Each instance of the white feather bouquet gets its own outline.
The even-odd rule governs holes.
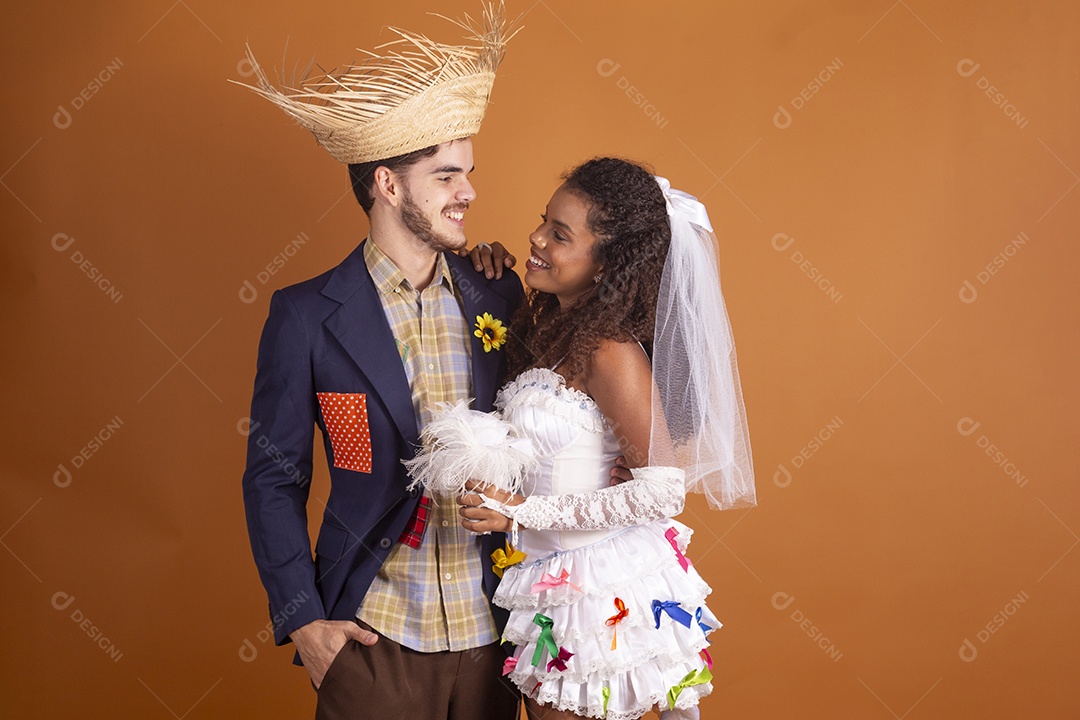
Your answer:
[[[444,495],[455,496],[474,491],[466,488],[466,483],[472,479],[480,485],[515,493],[519,493],[527,467],[535,460],[535,451],[529,438],[521,436],[513,425],[505,421],[496,413],[486,413],[470,409],[466,400],[454,404],[440,403],[431,420],[421,433],[422,448],[413,459],[403,461],[412,479],[409,490],[422,485],[433,496]]]

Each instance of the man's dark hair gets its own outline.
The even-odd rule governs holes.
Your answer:
[[[395,172],[402,172],[422,159],[433,156],[438,150],[438,144],[383,160],[348,165],[349,174],[353,191],[360,205],[369,216],[374,203],[373,182],[375,172],[378,167],[385,167]]]

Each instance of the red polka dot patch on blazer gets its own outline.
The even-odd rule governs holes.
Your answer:
[[[366,393],[342,393],[318,392],[317,397],[331,443],[334,467],[367,473],[372,472],[372,453],[370,432],[366,404]]]

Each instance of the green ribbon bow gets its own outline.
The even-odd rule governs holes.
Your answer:
[[[610,697],[610,688],[606,686],[602,688],[603,706],[603,714],[606,718],[607,713],[607,709]]]
[[[543,614],[537,613],[534,617],[533,622],[538,625],[541,629],[532,660],[532,664],[536,667],[540,663],[544,649],[547,649],[551,657],[558,657],[559,653],[559,649],[552,635],[553,620]]]
[[[672,687],[668,692],[669,709],[674,709],[678,697],[684,689],[695,685],[699,685],[709,683],[713,679],[710,669],[706,667],[689,673],[677,685]]]

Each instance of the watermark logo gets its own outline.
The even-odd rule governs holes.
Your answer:
[[[799,469],[815,454],[819,451],[844,423],[840,416],[835,416],[824,425],[807,444],[802,447],[790,460],[792,467]],[[773,476],[774,484],[781,488],[785,488],[790,485],[793,477],[791,472],[782,462]]]
[[[120,416],[114,416],[70,459],[69,463],[73,469],[78,470],[84,466],[124,424]],[[73,479],[73,474],[64,463],[60,463],[53,475],[54,484],[58,487],[63,488],[69,487]]]
[[[238,61],[236,65],[237,74],[244,78],[249,78],[255,75],[255,69],[250,59],[245,56]]]
[[[666,128],[668,121],[648,99],[641,90],[634,86],[626,76],[620,74],[616,81],[616,85],[644,115],[655,123],[658,128],[662,129]],[[611,59],[600,59],[596,67],[598,73],[601,77],[608,78],[612,77],[621,69],[621,64]]]
[[[836,74],[843,65],[841,58],[837,57],[831,61],[803,88],[795,95],[789,103],[791,110],[784,104],[779,105],[777,111],[774,115],[773,122],[776,127],[781,130],[789,128],[793,121],[792,113],[800,111]]]
[[[817,287],[835,304],[841,301],[842,295],[831,281],[798,249],[793,249],[788,257],[799,269]],[[772,237],[771,246],[778,252],[786,252],[795,242],[795,238],[783,233],[777,233]]]
[[[975,441],[977,446],[984,451],[994,464],[1002,469],[1006,476],[1014,480],[1017,486],[1023,488],[1029,480],[1017,468],[1013,462],[984,434],[979,434]],[[970,438],[982,424],[969,417],[964,417],[957,422],[957,429],[960,435]]]
[[[261,645],[273,639],[275,630],[283,625],[287,619],[296,613],[302,605],[306,603],[310,598],[306,591],[303,591],[292,599],[277,613],[273,615],[269,623],[255,635],[255,640]],[[258,646],[249,638],[244,638],[238,651],[239,658],[244,662],[250,663],[257,659],[258,653]]]
[[[123,296],[117,289],[89,259],[78,249],[73,249],[68,257],[90,280],[95,286],[102,290],[106,297],[118,304]],[[57,233],[52,237],[51,245],[56,252],[65,252],[75,244],[75,238],[63,233]]]
[[[843,654],[805,614],[802,610],[795,607],[790,614],[791,620],[834,662],[839,662]],[[778,591],[771,597],[771,604],[777,611],[786,611],[795,603],[795,597],[785,591]]]
[[[996,613],[975,635],[980,645],[985,645],[1017,612],[1020,606],[1030,600],[1027,591],[1022,591],[1009,601],[1000,612]],[[977,659],[980,647],[966,637],[959,648],[958,653],[961,660],[970,663]]]
[[[1015,239],[1010,242],[986,264],[985,268],[977,273],[976,278],[980,285],[985,285],[1019,252],[1019,248],[1027,244],[1029,238],[1024,232],[1020,232]],[[966,278],[959,291],[959,298],[963,303],[968,304],[974,303],[978,296],[978,288]]]
[[[621,425],[617,420],[611,425],[610,429],[611,433],[615,436],[621,452],[624,457],[631,465],[640,466],[647,464],[648,460],[647,452],[640,448],[635,444],[623,433],[618,432]]]
[[[256,280],[260,286],[265,285],[277,272],[283,268],[289,259],[296,255],[300,248],[308,243],[309,237],[302,231],[280,252],[272,258],[256,276]],[[258,296],[258,289],[250,280],[245,279],[238,293],[242,303],[249,304],[254,303]]]
[[[62,130],[69,128],[73,122],[73,112],[78,112],[101,90],[104,85],[112,79],[123,66],[121,59],[117,56],[105,66],[70,102],[67,106],[63,104],[59,105],[53,119],[54,126]]]
[[[123,654],[115,644],[86,616],[84,612],[76,607],[72,611],[70,615],[71,620],[107,655],[115,662],[119,662]],[[51,601],[52,606],[59,611],[65,611],[72,606],[75,600],[74,596],[64,591],[60,591],[53,594]]]
[[[237,430],[242,436],[249,437],[255,433],[254,446],[263,451],[271,460],[276,465],[299,486],[304,487],[310,482],[311,478],[301,472],[285,453],[280,449],[264,434],[258,433],[261,423],[257,422],[253,423],[249,417],[243,417],[237,423]]]
[[[986,76],[980,75],[976,82],[976,87],[984,92],[994,106],[1000,108],[1005,116],[1011,120],[1019,129],[1025,129],[1028,124],[1028,120],[1005,96]],[[960,76],[966,78],[972,77],[982,65],[969,58],[964,58],[957,63],[957,71]]]

